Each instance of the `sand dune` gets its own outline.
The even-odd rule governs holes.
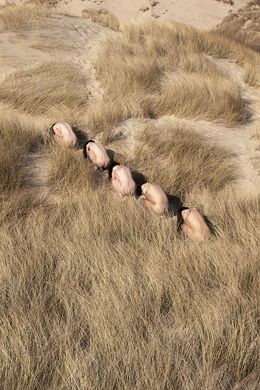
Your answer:
[[[56,6],[58,10],[75,16],[80,16],[83,9],[87,8],[91,8],[95,9],[104,8],[111,12],[118,18],[122,24],[130,20],[140,20],[150,18],[159,18],[165,20],[174,20],[190,24],[203,29],[210,29],[217,25],[231,11],[235,12],[247,3],[247,0],[235,0],[233,6],[214,0],[161,0],[157,1],[145,0],[60,0],[43,0],[42,3],[48,3]],[[9,3],[19,4],[27,2],[25,0],[0,0],[0,6]],[[36,2],[31,0],[30,3]]]

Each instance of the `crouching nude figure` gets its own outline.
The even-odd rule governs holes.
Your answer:
[[[89,158],[90,161],[100,170],[104,170],[109,169],[109,168],[111,164],[111,160],[105,148],[100,144],[92,140],[88,140],[90,141],[87,141],[83,149],[83,153],[85,158]]]
[[[193,241],[202,241],[209,240],[211,237],[211,233],[209,228],[204,218],[196,208],[186,208],[180,212],[181,214],[181,218],[182,220],[180,226],[182,232]]]
[[[77,138],[72,128],[68,123],[63,122],[59,122],[52,125],[51,129],[54,133],[54,137],[57,143],[62,144],[68,147],[73,147],[75,146],[77,142]]]
[[[169,207],[169,203],[168,198],[166,194],[160,185],[156,184],[146,183],[141,186],[141,188],[142,194],[140,198],[141,203],[147,208],[153,211],[157,214],[159,215],[163,214],[167,212]]]
[[[134,180],[133,179],[132,174],[130,168],[127,167],[122,165],[117,165],[113,167],[112,172],[112,184],[115,190],[122,196],[124,196],[135,195],[136,189],[136,184]]]

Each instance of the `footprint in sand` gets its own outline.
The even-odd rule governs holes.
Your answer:
[[[151,7],[151,16],[156,19],[160,17],[160,15],[158,15],[158,14],[154,12],[154,8],[159,4],[159,1],[155,0],[149,0],[149,3]]]
[[[87,0],[90,2],[94,3],[96,5],[102,5],[103,2],[104,4],[104,1],[102,0]],[[81,0],[84,1],[86,0]]]
[[[151,9],[147,6],[143,6],[145,7],[141,7],[139,10],[139,11],[144,12],[150,11],[148,10]]]
[[[149,2],[152,8],[153,7],[155,7],[158,3],[159,5],[159,1],[153,0],[149,0]]]

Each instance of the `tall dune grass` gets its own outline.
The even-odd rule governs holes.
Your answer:
[[[235,40],[259,52],[260,50],[260,35],[259,31],[260,23],[260,1],[258,0],[248,1],[247,4],[234,13],[234,12],[228,15],[216,26],[215,31],[227,37]]]
[[[72,63],[61,61],[51,61],[13,72],[0,84],[0,100],[5,103],[11,105],[12,107],[33,115],[50,115],[55,112],[77,109],[86,109],[88,99],[87,84],[87,80],[80,68]]]
[[[202,32],[193,28],[177,23],[145,22],[147,23],[135,23],[123,27],[123,33],[112,36],[103,43],[96,65],[97,75],[104,89],[104,101],[110,105],[112,100],[118,109],[118,120],[129,117],[156,118],[165,115],[173,115],[183,118],[196,118],[220,121],[229,124],[245,120],[248,115],[248,110],[242,97],[240,87],[237,82],[231,79],[228,74],[205,56],[208,55],[219,58],[229,58],[245,67],[245,79],[252,84],[256,83],[260,61],[259,56],[254,52],[223,37],[211,32]]]
[[[137,137],[136,146],[133,158],[130,162],[131,166],[136,166],[140,171],[144,170],[149,180],[149,181],[161,183],[165,190],[184,199],[191,191],[196,192],[207,190],[213,193],[217,193],[228,185],[235,181],[239,177],[239,173],[235,168],[234,161],[232,164],[232,153],[227,150],[214,146],[207,141],[200,135],[191,130],[188,126],[184,126],[176,123],[161,130],[154,126],[148,125],[144,127]],[[158,161],[160,161],[160,169],[158,169]]]
[[[20,29],[24,29],[30,27],[31,24],[35,22],[36,23],[38,19],[48,16],[51,12],[51,10],[45,3],[44,5],[40,4],[29,4],[21,6],[9,5],[1,9],[0,10],[0,32],[9,31],[14,31]]]
[[[81,125],[89,137],[98,132],[106,139],[110,126],[125,117],[162,115],[176,109],[177,99],[172,95],[170,105],[163,94],[164,89],[173,87],[166,84],[166,74],[171,73],[171,80],[178,77],[180,98],[186,107],[172,113],[179,116],[213,118],[213,107],[219,112],[214,119],[228,122],[243,120],[243,106],[236,83],[227,80],[222,71],[197,52],[190,57],[173,50],[179,41],[180,50],[195,33],[193,29],[161,23],[128,28],[106,45],[98,63],[98,74],[103,83],[104,99],[91,105],[86,97],[87,81],[77,69],[61,62],[60,68],[52,63],[19,71],[8,76],[0,86],[0,274],[0,381],[2,390],[33,389],[163,389],[168,390],[259,389],[259,358],[258,337],[260,206],[259,195],[246,197],[236,192],[234,184],[240,178],[232,153],[213,144],[179,121],[168,127],[148,126],[137,128],[133,153],[124,162],[145,175],[149,180],[159,182],[173,196],[179,195],[186,205],[196,207],[209,218],[216,234],[209,242],[200,244],[189,241],[177,233],[175,217],[158,217],[143,209],[136,198],[121,198],[114,193],[110,183],[82,158],[82,151],[65,149],[54,143],[47,129],[56,120],[67,120],[73,125]],[[194,96],[194,74],[204,83],[198,97]],[[143,106],[148,97],[169,105]],[[228,108],[215,99],[221,89]],[[212,107],[201,93],[203,88],[208,92]],[[106,63],[101,67],[101,58],[107,52]],[[151,46],[153,55],[147,59]],[[151,33],[140,33],[142,28]],[[181,81],[187,97],[181,90]],[[149,40],[149,49],[144,46]]]
[[[88,19],[89,19],[93,22],[97,23],[105,27],[107,27],[115,31],[119,30],[120,24],[117,18],[111,13],[105,9],[97,9],[99,10],[91,9],[84,9],[82,12],[82,17]]]

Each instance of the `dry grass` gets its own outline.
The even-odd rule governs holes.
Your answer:
[[[130,164],[145,172],[150,182],[155,182],[160,183],[168,192],[186,199],[190,192],[198,193],[205,190],[215,193],[220,191],[236,179],[240,175],[236,171],[232,162],[232,155],[228,151],[209,144],[202,136],[196,133],[187,126],[177,123],[173,125],[159,129],[151,125],[145,126],[138,136],[137,145],[133,159]],[[161,169],[158,169],[158,161],[160,161]],[[149,156],[156,156],[156,158],[149,158]]]
[[[179,35],[173,33],[178,26],[158,24],[157,28],[145,24],[158,38],[140,33],[140,25],[127,28],[122,38],[112,40],[110,49],[118,60],[114,63],[111,55],[106,57],[106,74],[99,61],[99,77],[103,80],[105,89],[104,100],[87,107],[85,79],[71,66],[61,63],[59,67],[52,63],[9,75],[0,87],[0,99],[12,108],[0,111],[0,243],[0,281],[1,285],[0,302],[0,381],[2,390],[37,389],[115,389],[216,390],[243,389],[258,390],[259,384],[258,312],[259,282],[260,197],[256,196],[245,199],[233,190],[234,179],[239,177],[231,153],[212,145],[187,126],[178,125],[157,130],[156,126],[140,128],[133,156],[127,162],[154,181],[158,181],[173,195],[178,195],[185,199],[185,204],[197,207],[210,218],[217,234],[209,243],[197,245],[178,235],[174,218],[157,217],[146,212],[135,198],[120,199],[113,191],[110,183],[101,179],[89,163],[84,161],[80,152],[64,149],[48,139],[46,129],[53,121],[63,119],[74,125],[92,125],[90,136],[104,128],[125,116],[144,116],[144,95],[162,99],[158,91],[165,77],[180,77],[187,92],[187,102],[194,99],[193,76],[197,74],[204,89],[212,88],[212,104],[218,108],[213,96],[218,90],[211,80],[222,82],[224,100],[230,105],[227,95],[230,87],[231,101],[240,96],[235,83],[230,83],[220,71],[197,52],[189,59],[169,47],[176,48],[176,41],[183,42],[180,52],[194,32],[180,26]],[[181,115],[212,118],[212,107],[200,96],[205,107],[201,109],[193,103],[180,111]],[[238,120],[244,106],[232,106],[227,113],[221,103],[216,120]],[[154,105],[154,115],[161,116],[171,108]],[[209,39],[208,47],[219,53],[221,44],[217,49]],[[121,77],[127,85],[120,93]],[[136,97],[127,91],[130,83]],[[145,50],[147,41],[154,49]],[[178,70],[179,62],[186,70]],[[145,57],[154,52],[150,60]]]
[[[1,297],[2,329],[1,350],[2,354],[1,381],[3,389],[42,388],[86,388],[185,389],[242,388],[246,382],[250,389],[257,389],[257,322],[259,213],[259,199],[241,200],[228,188],[212,193],[204,188],[196,198],[196,185],[186,200],[208,214],[217,226],[219,237],[203,246],[178,238],[173,220],[151,216],[143,210],[135,199],[120,200],[113,193],[108,183],[96,188],[92,183],[93,175],[76,156],[57,147],[51,151],[51,167],[49,174],[49,186],[66,195],[60,203],[53,204],[48,196],[39,200],[29,191],[21,191],[1,200]],[[184,179],[191,150],[186,149],[187,157],[180,173]],[[204,163],[204,174],[213,165],[209,158]],[[175,142],[177,157],[179,139]],[[18,146],[23,145],[18,138]],[[171,176],[167,185],[171,186]],[[190,164],[197,160],[195,156]]]
[[[92,22],[100,24],[102,26],[107,27],[115,31],[118,31],[120,27],[120,24],[118,20],[115,16],[105,9],[97,9],[99,10],[91,9],[84,9],[82,12],[82,17],[85,18],[90,19]]]
[[[36,130],[32,123],[21,119],[12,113],[3,115],[1,113],[0,120],[0,185],[1,193],[5,192],[10,194],[10,191],[18,190],[22,185],[22,183],[25,178],[23,172],[23,167],[25,163],[27,154],[34,148],[44,142],[44,138],[42,138],[40,133]],[[7,149],[9,153],[5,153]]]
[[[19,6],[15,6],[9,5],[1,9],[0,10],[0,32],[7,31],[13,31],[28,28],[31,24],[35,22],[40,18],[47,16],[51,13],[50,8],[45,5],[28,4],[28,5]]]
[[[58,112],[60,111],[77,109],[82,111],[86,108],[89,96],[87,90],[87,81],[85,75],[82,73],[80,68],[72,63],[61,61],[59,62],[47,62],[40,65],[33,66],[27,69],[23,69],[10,74],[0,85],[0,100],[5,103],[9,104],[14,108],[25,111],[27,113],[35,115],[51,115],[54,111]]]
[[[260,52],[260,0],[255,0],[249,2],[246,6],[238,10],[237,13],[232,13],[224,18],[222,22],[217,26],[216,31],[228,37],[246,45]]]
[[[149,22],[141,24],[132,24],[123,28],[123,34],[112,36],[104,42],[97,61],[97,75],[105,91],[104,101],[111,106],[111,101],[117,107],[118,115],[118,120],[129,117],[154,118],[164,115],[173,115],[183,118],[196,118],[213,120],[227,123],[242,122],[247,116],[247,108],[241,96],[240,86],[204,55],[220,58],[230,58],[245,67],[246,80],[252,84],[257,82],[259,63],[259,57],[252,51],[234,43],[214,33],[201,32],[193,28],[179,24],[167,23]]]

